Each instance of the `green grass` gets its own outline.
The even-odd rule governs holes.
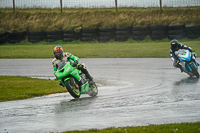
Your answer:
[[[167,39],[159,41],[153,41],[148,38],[147,39],[143,41],[139,41],[129,40],[125,42],[109,42],[105,43],[93,42],[82,42],[78,41],[69,43],[60,41],[52,43],[45,42],[35,43],[30,43],[26,41],[21,43],[15,44],[8,44],[0,45],[0,58],[3,59],[8,58],[6,59],[21,58],[53,58],[53,54],[52,51],[53,47],[57,45],[61,45],[64,49],[65,52],[69,52],[79,57],[80,58],[148,58],[152,57],[165,58],[169,58],[170,40]],[[184,40],[180,40],[180,42],[188,46],[193,48],[196,52],[196,53],[200,55],[200,39],[193,40],[183,39]]]
[[[59,86],[59,82],[57,81],[52,80],[40,79],[24,77],[20,77],[0,76],[0,85],[1,83],[0,90],[0,102],[7,101],[25,99],[30,98],[47,95],[49,94],[65,92],[67,91],[66,88],[62,87]]]
[[[175,25],[179,24],[190,25],[200,25],[200,7],[188,7],[180,8],[182,7],[174,8],[163,8],[163,11],[161,13],[160,8],[134,8],[128,7],[130,8],[119,8],[117,13],[114,8],[108,9],[86,9],[81,8],[77,9],[68,9],[64,8],[62,13],[60,13],[59,9],[41,9],[37,8],[33,9],[16,9],[15,13],[13,10],[8,8],[4,9],[5,8],[0,8],[0,21],[1,19],[0,28],[0,32],[4,32],[25,31],[29,30],[30,31],[38,31],[59,30],[74,29],[78,27],[87,28],[111,27],[128,26],[141,26],[143,27],[157,25]]]
[[[113,127],[100,130],[96,129],[92,129],[83,131],[72,131],[62,132],[65,133],[199,133],[200,131],[200,122],[196,122],[194,123],[186,123],[172,124],[154,125],[145,126],[133,127],[125,127],[115,128]]]

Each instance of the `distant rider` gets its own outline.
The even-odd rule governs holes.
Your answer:
[[[60,46],[55,46],[53,49],[53,53],[55,58],[52,60],[52,64],[54,69],[54,75],[57,70],[59,65],[59,64],[63,62],[63,61],[65,62],[69,62],[67,61],[71,62],[71,60],[73,61],[72,64],[73,67],[76,67],[83,72],[90,81],[91,85],[92,84],[94,83],[93,79],[89,73],[84,65],[80,64],[78,64],[79,58],[75,56],[70,53],[66,52],[66,53],[63,52],[63,48]],[[78,82],[80,83],[78,84],[83,85],[84,82],[82,80]],[[61,86],[63,86],[61,82],[60,85]]]
[[[180,62],[179,58],[175,55],[176,54],[174,53],[180,49],[186,49],[190,51],[191,52],[195,52],[189,47],[187,47],[187,46],[180,43],[175,39],[174,38],[171,42],[170,55],[172,60],[174,61],[173,66],[176,68],[180,68],[181,70],[181,72],[183,72],[182,67],[179,63]],[[195,59],[197,55],[194,53]],[[197,64],[199,65],[198,62]]]

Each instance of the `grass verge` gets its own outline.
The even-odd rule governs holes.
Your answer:
[[[147,39],[143,41],[135,41],[131,39],[125,42],[115,42],[113,41],[105,43],[93,42],[82,42],[78,41],[74,42],[67,42],[59,41],[51,43],[46,42],[34,43],[30,43],[26,41],[20,43],[14,44],[8,44],[0,45],[0,58],[3,59],[26,58],[53,58],[53,54],[52,51],[53,47],[57,45],[61,45],[64,49],[65,52],[69,52],[81,58],[155,58],[169,58],[170,40],[166,39],[159,41],[153,41],[149,38],[147,36]],[[196,53],[200,55],[200,38],[198,39],[193,40],[183,39],[179,42],[191,47],[194,51],[195,49]]]
[[[200,131],[200,122],[196,122],[194,123],[186,123],[172,124],[154,125],[145,126],[133,127],[125,127],[115,128],[113,127],[100,130],[96,129],[92,129],[83,131],[72,131],[62,132],[65,133],[199,133]]]
[[[0,85],[1,83],[0,90],[0,102],[7,101],[15,100],[19,100],[24,99],[31,98],[39,96],[42,96],[50,94],[57,93],[65,92],[67,91],[66,88],[62,87],[59,86],[59,82],[57,81],[52,80],[40,79],[24,77],[12,76],[14,77],[6,76],[0,76]]]
[[[145,126],[133,127],[123,127],[115,128],[113,127],[100,130],[96,129],[92,129],[83,131],[72,131],[62,132],[65,133],[199,133],[200,131],[200,122],[196,122],[194,123],[186,123],[172,124],[154,125]]]

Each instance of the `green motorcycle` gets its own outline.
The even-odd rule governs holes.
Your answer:
[[[89,81],[90,80],[86,78],[85,74],[82,73],[81,70],[78,70],[77,67],[71,67],[73,66],[69,63],[71,62],[64,62],[64,61],[59,63],[57,71],[56,70],[55,75],[60,81],[67,89],[70,94],[75,98],[79,98],[81,95],[82,94],[87,94],[91,96],[92,97],[96,96],[98,94],[98,90],[96,84],[94,83],[91,84]],[[82,81],[83,83],[81,86],[79,83],[79,81]],[[82,65],[84,65],[83,63]]]

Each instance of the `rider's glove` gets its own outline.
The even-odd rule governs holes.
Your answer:
[[[194,57],[197,58],[197,54],[195,53],[194,52]]]
[[[197,58],[197,55],[194,51],[192,52],[195,58]]]
[[[79,69],[81,69],[82,65],[80,64],[78,64],[77,67]]]
[[[75,60],[72,66],[74,67],[77,67],[78,63],[77,59],[76,62]]]

